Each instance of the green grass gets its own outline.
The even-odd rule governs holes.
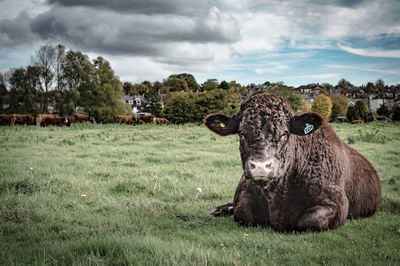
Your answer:
[[[218,137],[204,127],[192,127],[178,126],[74,125],[70,128],[0,127],[0,265],[105,265],[276,265],[285,264],[306,265],[325,264],[344,265],[400,265],[400,124],[373,123],[364,125],[332,124],[340,137],[368,158],[377,170],[382,181],[383,199],[380,209],[373,217],[349,221],[337,230],[320,233],[278,233],[268,228],[249,228],[238,226],[231,217],[214,218],[209,215],[209,211],[218,205],[232,201],[235,188],[242,172],[236,136]]]

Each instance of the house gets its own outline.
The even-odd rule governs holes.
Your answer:
[[[369,109],[374,112],[376,112],[379,107],[384,104],[390,109],[394,106],[395,102],[394,103],[394,99],[388,98],[380,98],[376,97],[378,98],[373,98],[369,100]]]
[[[152,102],[146,99],[144,95],[124,95],[123,97],[123,101],[131,106],[133,114],[136,114],[142,111],[144,108],[149,106]]]

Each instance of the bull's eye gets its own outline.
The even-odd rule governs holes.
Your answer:
[[[288,132],[285,132],[281,134],[280,139],[281,142],[286,142],[287,141],[289,136],[288,137]]]
[[[245,139],[245,136],[243,132],[239,132],[239,135],[240,139]]]

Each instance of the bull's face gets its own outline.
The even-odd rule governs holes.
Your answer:
[[[240,141],[240,151],[245,178],[252,180],[261,185],[266,185],[279,176],[282,171],[285,171],[283,165],[288,158],[288,147],[293,140],[292,135],[301,136],[312,134],[318,130],[324,122],[323,118],[317,114],[313,113],[309,113],[298,116],[279,98],[275,96],[267,94],[258,94],[243,103],[239,112],[232,116],[227,116],[220,114],[210,114],[205,119],[206,126],[211,130],[220,135],[238,134]]]

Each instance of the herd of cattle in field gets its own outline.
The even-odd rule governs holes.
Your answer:
[[[35,116],[30,115],[16,114],[0,114],[0,125],[7,125],[11,126],[16,125],[26,125],[49,126],[69,126],[73,123],[78,123],[87,122],[96,123],[95,118],[87,115],[79,114],[75,114],[70,117],[62,116],[55,114],[39,114]],[[141,124],[150,123],[159,125],[164,124],[171,124],[168,120],[164,118],[159,118],[153,115],[146,115],[138,117],[131,115],[114,115],[114,123],[123,124],[135,124],[139,125]]]

